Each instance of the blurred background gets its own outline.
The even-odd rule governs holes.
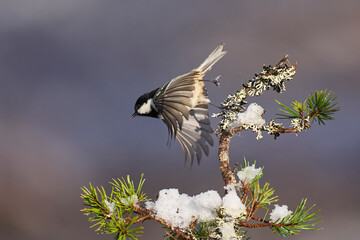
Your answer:
[[[112,178],[123,177],[129,174],[137,180],[143,172],[147,178],[144,189],[152,199],[160,189],[173,187],[191,195],[212,189],[223,193],[223,182],[218,168],[217,145],[212,148],[209,157],[203,159],[200,165],[184,165],[183,151],[177,142],[167,149],[167,130],[165,125],[157,119],[141,118],[130,119],[136,99],[145,92],[155,89],[167,81],[196,67],[219,43],[224,42],[228,53],[207,75],[208,80],[222,74],[221,87],[207,86],[213,104],[218,104],[261,70],[263,64],[276,64],[285,54],[289,54],[291,63],[298,63],[296,78],[287,84],[287,91],[282,94],[269,91],[260,97],[248,98],[249,102],[256,102],[266,109],[265,119],[269,122],[279,111],[275,99],[287,104],[294,100],[301,101],[316,90],[327,89],[335,92],[341,111],[325,126],[314,125],[311,129],[304,133],[281,135],[277,141],[265,134],[262,140],[257,141],[253,132],[244,132],[231,141],[230,164],[241,163],[244,156],[251,162],[256,159],[258,166],[265,166],[263,182],[269,181],[280,198],[279,204],[287,204],[293,211],[302,198],[308,197],[309,206],[316,203],[321,212],[323,230],[304,232],[288,239],[359,239],[360,210],[359,111],[355,109],[359,106],[360,28],[360,2],[356,0],[290,1],[154,1],[78,0],[2,0],[0,6],[0,237],[5,240],[112,239],[112,236],[98,236],[80,211],[83,206],[80,188],[90,182],[94,185],[107,185]],[[160,225],[150,222],[145,224],[143,239],[162,239],[164,232]],[[247,234],[254,239],[282,239],[267,229],[250,229]],[[210,112],[219,112],[216,108],[210,107]],[[219,119],[212,119],[215,128]]]

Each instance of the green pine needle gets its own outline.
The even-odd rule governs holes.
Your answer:
[[[142,174],[137,188],[132,180],[131,182],[129,175],[126,179],[113,179],[111,192],[108,196],[104,187],[93,187],[90,182],[89,187],[82,187],[82,192],[81,197],[84,201],[85,208],[81,210],[86,215],[90,215],[89,220],[92,223],[91,228],[93,228],[101,234],[116,234],[114,239],[136,239],[140,237],[142,232],[143,227],[133,227],[134,223],[139,219],[139,216],[133,214],[133,205],[143,201],[149,200],[141,190],[145,180],[144,179]],[[135,201],[137,202],[132,202],[131,200]]]
[[[310,212],[315,206],[316,205],[312,205],[310,208],[306,209],[305,208],[306,203],[307,199],[302,199],[300,203],[297,207],[294,213],[286,217],[280,221],[275,223],[281,224],[284,225],[280,227],[276,226],[272,226],[270,227],[273,231],[278,233],[283,236],[285,236],[297,234],[302,230],[318,230],[322,228],[318,228],[314,226],[318,224],[321,222],[313,222],[316,220],[322,217],[316,216],[319,212],[321,210],[315,211],[317,212],[310,213]]]
[[[277,100],[275,100],[282,108],[278,109],[285,114],[277,114],[279,119],[292,119],[296,118],[305,119],[308,117],[312,120],[319,123],[319,125],[325,125],[325,121],[335,119],[331,115],[340,110],[340,108],[336,106],[338,102],[334,102],[337,97],[333,96],[333,92],[325,90],[317,91],[313,94],[310,94],[308,98],[303,101],[302,103],[297,101],[292,101],[291,107],[289,107],[282,103]]]

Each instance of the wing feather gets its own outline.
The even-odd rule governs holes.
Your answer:
[[[177,133],[176,138],[182,147],[186,155],[190,157],[191,165],[193,162],[196,155],[197,163],[200,163],[202,156],[203,151],[207,157],[209,153],[209,146],[213,146],[214,143],[211,134],[212,134],[212,130],[210,126],[210,122],[208,118],[208,112],[203,110],[207,110],[207,105],[200,105],[197,106],[189,112],[189,120],[184,119],[182,129],[178,129]]]
[[[181,130],[183,122],[183,118],[179,113],[178,115],[178,110],[170,107],[166,107],[168,108],[164,108],[164,112],[169,115],[170,116],[168,116],[171,121],[171,126],[174,130],[174,135],[176,135],[178,125]]]
[[[191,151],[190,153],[191,146],[190,146],[186,143],[188,142],[180,141],[179,142],[183,150],[184,154],[185,162],[186,162],[188,154],[190,157]],[[181,136],[181,132],[180,134],[177,135],[180,136]]]
[[[172,133],[171,138],[174,136],[176,136],[178,128],[177,129],[178,122],[176,116],[174,116],[170,109],[166,108],[167,109],[164,109],[163,115],[166,115],[166,119],[164,118],[165,121],[169,121],[167,125],[170,126],[170,129]]]
[[[179,132],[177,136],[177,138],[181,145],[185,146],[186,150],[185,155],[185,160],[186,162],[188,155],[189,157],[192,165],[194,157],[194,153],[193,148],[190,142],[187,138],[184,137],[183,133]]]
[[[166,101],[162,103],[164,104],[169,103],[170,103],[185,105],[184,107],[192,107],[191,100],[187,98],[180,98],[182,99],[174,98],[176,99],[172,98],[166,98]],[[188,110],[187,110],[188,112],[190,111]]]
[[[185,129],[185,128],[181,131],[189,138],[190,138],[200,145],[205,154],[208,155],[209,151],[209,148],[207,144],[206,146],[206,139],[204,138],[199,134],[188,129]]]
[[[183,141],[183,142],[188,144],[189,148],[189,155],[191,163],[192,166],[194,160],[194,156],[196,156],[198,163],[199,163],[202,156],[202,152],[198,143],[197,139],[192,136],[186,132],[182,131],[181,133],[179,132],[180,133],[176,136],[180,136],[181,140],[178,137],[178,141]]]
[[[187,119],[189,118],[189,112],[186,106],[182,105],[181,103],[173,102],[166,102],[165,106],[166,106],[171,109],[174,109],[176,111],[181,112],[183,116]],[[180,125],[181,126],[182,124],[182,120]],[[175,115],[180,115],[178,114],[177,114]],[[179,120],[178,122],[180,122]]]
[[[209,144],[211,147],[214,143],[211,135],[213,130],[210,125],[208,110],[209,98],[208,100],[207,92],[204,86],[203,77],[217,61],[221,59],[226,53],[223,49],[223,44],[221,44],[196,68],[185,74],[178,76],[162,86],[155,92],[153,100],[156,108],[168,128],[169,135],[168,144],[174,136],[178,140],[185,154],[185,160],[189,155],[192,165],[195,155],[199,164],[203,153],[208,156],[209,152]]]
[[[189,91],[183,91],[179,92],[175,91],[177,92],[169,93],[170,94],[166,93],[161,97],[166,98],[173,98],[180,97],[189,98],[193,97],[193,93]]]
[[[195,85],[194,87],[192,83],[191,85],[188,85],[171,88],[169,91],[168,89],[166,93],[168,96],[168,94],[176,92],[191,92],[195,89]]]
[[[167,125],[168,131],[168,139],[167,144],[170,145],[171,143],[171,141],[174,135],[173,135],[175,130],[173,129],[172,124],[172,119],[170,119],[168,114],[164,113],[166,114],[163,114],[163,122]]]

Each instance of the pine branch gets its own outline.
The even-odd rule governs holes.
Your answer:
[[[328,94],[326,89],[321,91],[316,91],[315,94],[310,94],[308,98],[301,103],[297,101],[293,101],[291,106],[289,107],[284,104],[279,102],[280,101],[275,100],[278,104],[282,106],[282,108],[278,109],[286,114],[276,114],[281,117],[278,119],[295,119],[297,118],[302,120],[306,120],[310,119],[319,123],[319,125],[325,125],[324,121],[328,120],[332,120],[334,119],[331,115],[340,110],[340,108],[335,106],[338,104],[334,102],[337,96],[333,96],[333,92],[329,91]]]
[[[161,224],[168,229],[177,234],[180,238],[181,239],[191,239],[189,240],[196,239],[191,236],[192,235],[189,236],[187,232],[180,228],[176,227],[175,227],[170,223],[169,223],[163,219],[157,216],[156,215],[154,212],[139,205],[138,205],[134,207],[134,211],[137,213],[146,216],[143,216],[144,220],[148,220],[152,219]]]
[[[142,226],[136,228],[134,224],[141,224],[145,221],[153,220],[166,227],[167,239],[244,239],[246,233],[243,228],[269,227],[273,231],[282,235],[296,234],[301,230],[316,230],[315,226],[318,211],[310,213],[314,206],[305,209],[306,199],[302,200],[294,212],[288,210],[286,205],[280,206],[276,205],[268,216],[269,206],[279,200],[274,194],[275,190],[267,183],[261,185],[260,180],[263,175],[263,168],[255,168],[255,163],[251,165],[245,160],[239,171],[236,165],[231,169],[229,153],[230,141],[239,131],[251,130],[257,133],[257,139],[262,138],[261,132],[266,132],[277,137],[281,134],[288,133],[297,133],[310,128],[310,121],[316,121],[321,125],[324,121],[333,119],[332,115],[339,109],[332,92],[318,91],[311,95],[303,102],[293,101],[290,107],[275,100],[281,107],[282,114],[278,114],[281,118],[290,119],[292,127],[286,128],[272,120],[266,124],[262,117],[265,112],[262,108],[251,104],[244,113],[247,97],[259,96],[266,90],[272,89],[277,92],[285,92],[285,82],[292,80],[296,72],[296,66],[291,66],[287,54],[276,66],[264,65],[262,71],[256,74],[254,78],[244,84],[242,89],[227,97],[221,105],[221,112],[213,116],[222,118],[215,133],[219,140],[219,148],[218,152],[219,166],[225,186],[225,195],[221,198],[217,192],[209,191],[192,197],[185,194],[180,195],[177,189],[164,189],[159,192],[159,199],[151,202],[141,190],[145,181],[142,174],[137,187],[128,175],[125,179],[113,179],[111,193],[107,194],[103,187],[93,187],[90,182],[89,188],[83,187],[81,196],[86,207],[81,210],[86,215],[90,215],[89,220],[100,234],[116,234],[114,239],[137,239],[142,232]],[[197,211],[185,219],[181,214],[190,211]],[[265,215],[261,217],[257,216],[260,208],[266,210]],[[183,197],[185,201],[173,200],[174,196]],[[177,205],[169,207],[169,201]],[[163,209],[168,210],[160,214]]]

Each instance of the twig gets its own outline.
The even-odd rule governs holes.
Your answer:
[[[163,219],[157,216],[156,216],[154,212],[139,205],[137,205],[133,207],[134,211],[135,212],[139,214],[144,215],[146,215],[140,219],[145,220],[147,220],[152,219],[158,222],[167,228],[171,230],[177,234],[180,238],[178,239],[194,240],[196,239],[191,236],[190,236],[181,229],[177,227],[175,227],[170,223],[169,223]]]
[[[142,217],[133,222],[133,224],[139,223],[140,222],[144,222],[145,220],[149,220],[152,218],[148,215],[146,215]]]
[[[288,226],[292,226],[296,224],[285,224],[269,222],[265,223],[251,224],[246,223],[248,222],[240,222],[242,221],[235,223],[240,226],[250,228],[263,227],[274,226],[279,227]]]
[[[260,222],[269,223],[269,221],[267,220],[263,220],[265,219],[258,218],[254,216],[252,216],[252,219]]]
[[[284,129],[278,129],[273,132],[276,133],[296,133],[300,132],[298,130],[293,128],[289,129],[288,129],[282,128]],[[312,126],[307,127],[309,128]]]

